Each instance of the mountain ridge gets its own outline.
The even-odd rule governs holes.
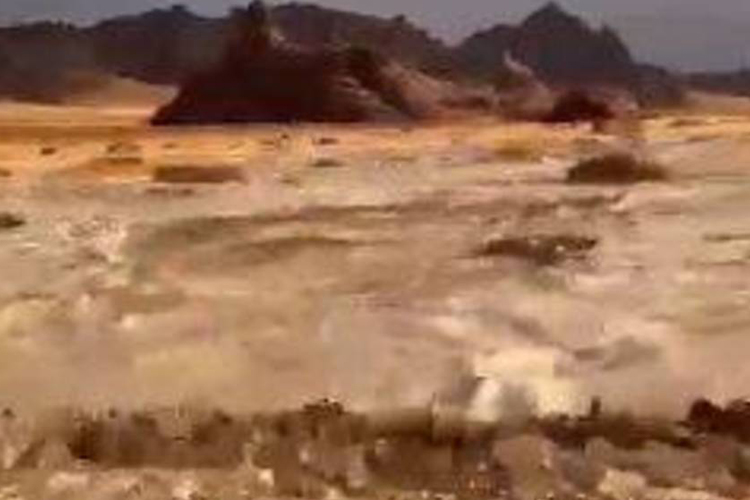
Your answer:
[[[278,26],[291,41],[314,48],[343,44],[371,49],[432,75],[452,79],[491,79],[506,50],[510,49],[520,61],[532,67],[544,80],[556,85],[585,86],[592,84],[616,85],[639,94],[640,69],[617,32],[607,26],[598,30],[553,2],[534,12],[518,25],[501,24],[473,35],[456,46],[449,45],[403,16],[387,18],[296,2],[274,6],[270,9]],[[230,16],[212,18],[199,15],[181,4],[140,13],[114,17],[83,27],[65,23],[44,22],[0,28],[0,95],[54,101],[65,92],[68,72],[107,73],[159,85],[177,85],[192,75],[216,64],[226,43]],[[672,80],[672,89],[662,92],[671,101],[677,95],[676,84]],[[661,70],[664,82],[668,72]],[[586,57],[572,57],[579,53]]]

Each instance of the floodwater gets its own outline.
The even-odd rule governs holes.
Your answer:
[[[670,181],[626,186],[572,186],[564,183],[565,171],[582,155],[616,146],[617,140],[585,130],[479,122],[420,128],[257,127],[225,129],[151,130],[117,114],[100,113],[72,128],[57,114],[2,128],[8,132],[0,142],[0,166],[12,175],[0,180],[0,210],[23,218],[25,224],[0,228],[0,405],[31,410],[58,405],[125,406],[201,401],[240,411],[296,406],[326,396],[358,409],[405,407],[435,402],[459,406],[473,417],[489,419],[520,412],[583,412],[596,394],[610,407],[677,416],[699,394],[723,400],[746,395],[750,335],[750,119],[703,118],[676,127],[663,117],[646,125],[645,150],[671,170]],[[547,238],[555,235],[595,239],[593,248],[544,263],[521,255],[489,255],[479,250],[497,238]],[[163,165],[242,168],[247,181],[209,185],[152,183],[151,170]]]

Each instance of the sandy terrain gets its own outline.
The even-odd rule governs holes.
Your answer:
[[[491,417],[502,413],[504,387],[521,386],[542,412],[586,408],[591,395],[601,394],[609,406],[680,415],[693,396],[734,397],[746,393],[750,288],[750,176],[750,117],[697,114],[654,117],[644,125],[644,141],[635,143],[579,128],[503,124],[489,121],[419,127],[255,127],[153,130],[143,125],[149,108],[38,107],[6,103],[0,107],[0,167],[10,175],[0,180],[1,210],[22,217],[26,224],[0,230],[0,405],[30,409],[60,404],[135,405],[198,399],[241,410],[295,405],[323,395],[338,398],[357,408],[422,404],[467,374],[488,380],[472,404],[473,414]],[[619,187],[575,187],[562,183],[566,171],[578,158],[608,149],[636,147],[667,165],[674,178],[667,183]],[[493,237],[533,235],[583,235],[599,241],[587,255],[545,266],[510,258],[477,256],[477,249]],[[240,167],[246,181],[213,185],[153,183],[152,171],[163,166]]]

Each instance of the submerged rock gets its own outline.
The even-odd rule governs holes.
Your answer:
[[[641,160],[632,155],[624,153],[614,153],[582,161],[570,169],[567,174],[567,182],[574,184],[629,184],[643,182],[662,181],[668,179],[668,173],[663,167],[655,163]]]
[[[567,259],[581,257],[598,245],[598,239],[590,237],[571,235],[539,235],[541,236],[511,237],[491,240],[486,243],[476,252],[478,256],[488,257],[493,256],[499,256],[510,257],[529,261],[537,265],[546,266],[558,264]]]
[[[176,184],[216,184],[232,182],[244,183],[247,179],[244,171],[241,167],[227,166],[162,166],[156,168],[153,173],[153,182]]]
[[[26,220],[21,216],[17,214],[6,212],[2,212],[0,215],[0,230],[7,229],[14,229],[22,226],[26,224]]]

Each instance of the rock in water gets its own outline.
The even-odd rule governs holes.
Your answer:
[[[162,183],[185,184],[199,183],[208,184],[218,184],[231,182],[244,183],[246,180],[244,169],[238,167],[228,166],[162,166],[155,169],[153,175],[153,181]]]
[[[549,114],[545,117],[545,121],[552,123],[568,123],[611,120],[615,118],[615,113],[607,103],[602,100],[595,98],[587,92],[579,91],[571,91],[560,96]]]
[[[598,239],[590,237],[560,234],[562,235],[534,235],[526,237],[510,237],[490,240],[477,250],[476,255],[483,257],[502,256],[515,258],[528,261],[541,266],[548,266],[558,264],[567,259],[582,257],[598,245]]]
[[[5,229],[14,229],[22,226],[26,224],[25,219],[21,216],[16,214],[5,212],[0,212],[0,230]]]
[[[573,184],[629,184],[643,182],[651,182],[664,181],[669,177],[668,173],[661,165],[647,161],[643,161],[630,154],[614,153],[582,161],[568,170],[566,182]]]

